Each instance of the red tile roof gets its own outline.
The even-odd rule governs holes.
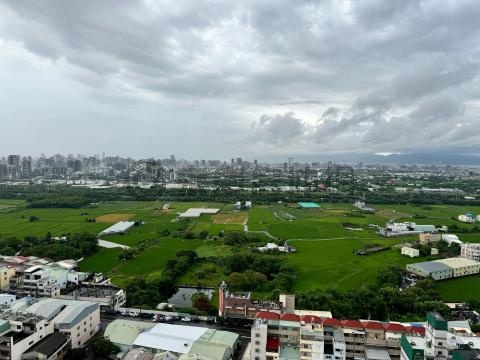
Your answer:
[[[258,312],[255,317],[257,318],[271,320],[279,320],[280,318],[280,314],[272,312],[268,312],[262,311],[263,312]]]
[[[365,321],[361,323],[363,323],[364,329],[373,330],[385,330],[382,324],[382,323],[375,321]]]
[[[363,324],[359,321],[357,320],[343,320],[342,323],[343,327],[348,328],[356,329],[360,329],[363,330],[364,328]]]
[[[406,326],[405,328],[407,333],[413,334],[417,334],[421,336],[424,336],[425,334],[425,328],[422,326]]]
[[[383,324],[386,331],[393,332],[405,332],[407,331],[405,327],[401,324],[397,323],[386,323],[384,324]]]
[[[306,322],[304,323],[309,323],[322,324],[322,318],[318,317],[319,316],[309,315],[304,315],[300,317],[301,321]]]
[[[284,314],[280,316],[280,320],[287,321],[291,321],[300,322],[300,317],[298,315],[292,314]]]
[[[339,320],[332,318],[325,318],[323,322],[323,325],[326,326],[338,327],[342,327],[342,322]]]

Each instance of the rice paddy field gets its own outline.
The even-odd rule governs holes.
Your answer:
[[[165,267],[168,260],[174,258],[177,251],[184,249],[195,250],[200,257],[223,256],[231,253],[234,249],[214,240],[186,239],[174,236],[176,230],[181,230],[198,235],[201,231],[208,231],[210,235],[217,235],[223,231],[241,231],[248,230],[250,235],[269,241],[273,238],[288,240],[290,245],[298,251],[285,257],[297,272],[295,287],[297,291],[314,288],[329,287],[348,289],[374,280],[379,268],[387,264],[397,264],[403,266],[410,262],[430,260],[426,258],[410,259],[401,255],[395,246],[413,238],[385,239],[376,234],[371,224],[383,226],[388,220],[411,221],[421,224],[456,225],[466,228],[475,226],[460,223],[455,219],[458,214],[469,212],[480,215],[480,208],[457,206],[418,206],[378,205],[376,214],[360,214],[349,204],[321,204],[320,208],[303,209],[281,205],[258,205],[249,210],[235,211],[232,204],[212,203],[173,203],[168,210],[163,210],[164,202],[106,202],[92,208],[72,209],[28,209],[22,201],[0,200],[0,236],[44,236],[48,231],[54,236],[83,231],[97,234],[117,221],[127,220],[140,222],[144,225],[136,226],[123,235],[106,236],[102,239],[133,247],[144,240],[159,240],[132,260],[124,261],[117,260],[121,249],[103,249],[81,262],[81,270],[107,273],[117,285],[123,285],[134,276],[146,276],[148,280],[159,276]],[[480,275],[440,282],[436,286],[446,301],[458,301],[480,297]],[[176,214],[195,207],[219,208],[220,212],[216,215],[206,215],[184,222],[178,220]],[[393,246],[390,250],[366,256],[357,256],[352,252],[370,244]],[[457,233],[461,240],[471,242],[480,242],[480,233]],[[192,274],[186,274],[179,280],[183,284],[189,284]],[[213,286],[222,276],[219,271],[210,281]],[[40,219],[31,223],[30,216],[35,216]],[[87,223],[86,219],[98,219]],[[164,235],[166,229],[170,235]]]

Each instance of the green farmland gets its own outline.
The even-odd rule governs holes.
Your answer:
[[[219,208],[223,219],[239,215],[230,204],[212,203],[173,203],[170,209],[162,210],[164,202],[107,202],[91,208],[73,209],[28,209],[22,201],[0,200],[0,236],[7,237],[44,236],[48,231],[54,236],[77,232],[99,233],[115,222],[89,222],[85,220],[106,216],[130,215],[132,220],[144,223],[134,227],[124,235],[106,236],[102,239],[133,247],[145,240],[156,241],[132,259],[124,261],[119,260],[120,249],[103,249],[81,263],[81,270],[107,273],[116,284],[123,285],[136,276],[145,276],[148,280],[158,277],[165,268],[168,260],[173,259],[178,250],[195,250],[200,257],[220,257],[239,251],[247,251],[247,246],[234,247],[223,245],[222,240],[199,240],[199,234],[206,231],[212,236],[216,236],[221,232],[249,230],[249,236],[255,236],[266,242],[272,239],[289,240],[289,244],[297,249],[296,253],[287,255],[286,260],[295,270],[296,276],[294,289],[299,291],[313,288],[332,287],[345,290],[374,280],[379,268],[388,264],[397,264],[403,267],[409,262],[429,260],[425,258],[411,259],[400,255],[397,248],[366,256],[356,256],[353,251],[372,244],[395,246],[412,238],[385,239],[377,235],[369,224],[383,225],[391,219],[416,222],[422,224],[456,225],[470,229],[474,226],[460,223],[452,218],[461,213],[470,212],[480,215],[480,208],[456,206],[410,206],[380,205],[376,214],[358,214],[350,204],[323,204],[319,209],[302,209],[280,205],[259,205],[241,212],[247,220],[245,224],[221,222],[212,215],[206,215],[183,222],[178,220],[176,214],[193,207]],[[445,300],[454,301],[465,300],[473,296],[480,297],[480,293],[472,293],[472,289],[480,288],[480,276],[438,282],[437,287]],[[462,241],[480,242],[480,232],[457,233]],[[199,269],[193,269],[179,279],[180,283],[191,284],[193,272]],[[208,281],[211,286],[222,279],[222,274],[219,268]],[[191,234],[194,239],[188,239],[175,235],[180,231]],[[39,221],[31,221],[31,216],[37,217]]]

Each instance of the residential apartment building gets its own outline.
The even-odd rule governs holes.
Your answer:
[[[442,234],[440,233],[434,233],[427,232],[423,233],[420,233],[419,236],[419,240],[422,245],[425,245],[429,243],[441,241],[442,239]]]
[[[9,287],[10,278],[15,275],[16,271],[17,270],[13,267],[8,265],[4,265],[0,266],[0,290],[4,290]]]
[[[44,317],[54,324],[55,331],[67,335],[71,341],[71,346],[73,349],[83,347],[89,339],[99,331],[100,327],[100,308],[99,304],[95,302],[55,299],[43,298],[30,306],[24,311]]]
[[[0,360],[59,359],[71,348],[76,349],[84,346],[89,339],[100,330],[100,315],[99,304],[93,302],[60,300],[47,298],[38,299],[24,298],[10,303],[0,311]]]
[[[313,315],[278,314],[271,312],[258,312],[251,331],[251,359],[265,359],[269,360],[292,359],[308,360],[313,359],[342,360],[361,360],[374,359],[379,355],[386,359],[400,360],[400,341],[403,334],[423,334],[425,330],[423,327],[408,325],[392,322],[385,323],[367,320],[347,320],[341,321],[337,319],[321,317]]]
[[[66,288],[68,284],[73,284],[77,285],[87,278],[87,273],[79,272],[67,269],[55,263],[30,266],[26,268],[16,270],[14,275],[10,277],[9,284],[9,292],[20,296],[47,297],[54,298],[60,296],[60,290]]]
[[[341,320],[308,315],[280,314],[269,312],[258,312],[251,330],[250,360],[289,360],[293,359],[310,360],[446,360],[477,359],[480,351],[480,338],[473,333],[467,321],[457,321],[447,322],[438,313],[428,313],[425,323],[412,323],[382,322],[371,320]]]
[[[470,329],[460,329],[453,327],[437,313],[428,313],[425,327],[426,331],[424,337],[407,335],[403,335],[401,341],[401,360],[443,360],[474,359],[470,355],[479,355],[480,343],[480,338],[471,333]]]
[[[31,347],[38,343],[43,339],[54,332],[54,328],[53,323],[51,323],[43,317],[28,313],[21,313],[13,311],[5,311],[0,314],[0,360],[21,360],[23,355]]]
[[[480,261],[480,244],[476,243],[465,243],[461,245],[461,256],[472,260],[479,261]]]

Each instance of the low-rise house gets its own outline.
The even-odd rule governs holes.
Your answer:
[[[283,246],[278,246],[277,244],[273,243],[267,243],[266,246],[262,247],[258,247],[257,250],[261,252],[272,251],[276,251],[280,252],[289,253],[296,252],[296,249],[290,246],[289,246],[287,241],[286,240]]]
[[[420,255],[420,251],[417,249],[410,247],[405,246],[401,248],[401,254],[407,256],[412,257],[410,258],[419,257]]]

